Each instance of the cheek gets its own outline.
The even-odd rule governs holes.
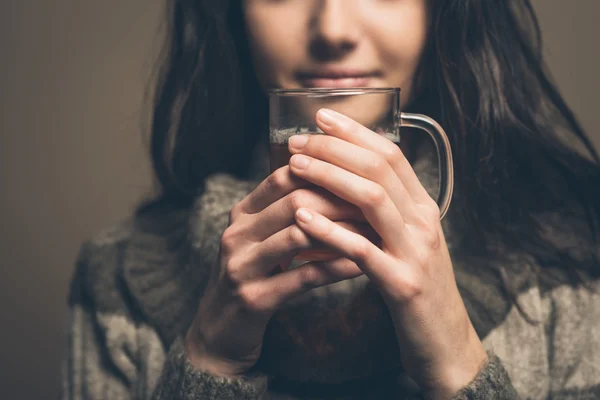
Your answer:
[[[379,19],[380,25],[370,27],[374,46],[381,64],[385,71],[388,78],[388,84],[403,88],[403,96],[408,95],[425,46],[427,35],[427,18],[425,10],[421,8],[416,8],[411,11],[405,11],[399,15],[382,15]]]
[[[306,36],[303,32],[304,24],[301,18],[293,18],[290,11],[284,9],[268,10],[258,6],[246,8],[246,21],[250,50],[255,70],[263,88],[283,86],[286,78],[303,57],[302,51],[305,47],[304,42]],[[294,46],[289,45],[294,42]]]

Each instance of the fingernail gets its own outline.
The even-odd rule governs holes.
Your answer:
[[[305,169],[308,165],[310,160],[306,157],[301,155],[295,155],[291,158],[290,162],[293,166],[300,169]]]
[[[325,125],[330,127],[335,125],[337,120],[336,114],[331,110],[327,109],[320,109],[317,114],[317,118]]]
[[[306,144],[308,140],[309,139],[305,136],[301,135],[293,135],[289,140],[290,146],[296,149],[302,149]]]
[[[296,213],[297,218],[302,222],[307,223],[311,221],[313,217],[311,213],[308,210],[304,209],[299,209]]]

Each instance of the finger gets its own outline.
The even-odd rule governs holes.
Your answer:
[[[331,192],[337,196],[356,206],[360,209],[367,220],[395,255],[400,255],[399,252],[408,234],[403,217],[383,187],[378,184],[350,172],[332,164],[306,156],[296,154],[290,159],[291,172]]]
[[[259,212],[278,200],[298,189],[312,186],[307,182],[290,173],[288,166],[284,166],[271,174],[264,180],[249,194],[241,201],[238,205],[242,211],[248,214],[254,214]]]
[[[258,240],[263,240],[291,225],[295,224],[295,212],[302,207],[313,209],[327,216],[333,220],[343,220],[352,219],[365,221],[365,219],[362,213],[357,207],[321,188],[314,186],[311,189],[305,188],[297,190],[276,201],[258,213],[253,215],[254,221],[254,226],[252,230],[253,237]]]
[[[319,248],[319,244],[304,232],[295,224],[287,227],[272,235],[265,240],[252,247],[244,254],[239,256],[244,258],[233,263],[240,266],[238,271],[236,271],[234,279],[239,282],[265,277],[271,275],[273,270],[291,261],[300,251]]]
[[[311,237],[320,241],[356,263],[365,274],[375,283],[383,286],[388,279],[392,276],[390,270],[385,266],[397,264],[394,260],[381,249],[364,237],[348,230],[334,223],[325,217],[311,210],[305,209],[301,209],[296,213],[298,226]]]
[[[417,203],[425,203],[429,202],[431,198],[426,190],[421,183],[408,160],[397,144],[378,134],[370,130],[348,117],[344,115],[328,109],[322,109],[317,114],[316,121],[320,128],[327,134],[349,142],[366,149],[370,150],[383,156],[387,161],[396,174],[401,180],[409,193]]]
[[[304,264],[297,268],[285,271],[264,280],[252,282],[248,284],[254,287],[249,288],[263,298],[261,302],[265,308],[274,311],[286,302],[297,296],[302,294],[315,288],[354,278],[363,275],[363,271],[352,261],[344,258],[340,258],[332,261],[310,263]]]
[[[298,261],[327,261],[336,259],[343,256],[326,245],[316,240],[315,243],[314,249],[307,252],[301,252],[293,258]],[[366,238],[379,247],[381,243],[381,238],[369,224],[350,222],[351,223],[335,221],[334,223],[350,231],[358,234]],[[282,269],[288,269],[290,264],[284,264],[285,262],[281,264]]]
[[[414,201],[401,180],[384,157],[377,153],[336,137],[324,135],[298,135],[291,138],[289,142],[289,149],[292,154],[303,154],[333,164],[371,181],[378,183],[386,190],[396,207],[401,212],[406,222],[410,223],[414,220],[420,220],[420,213]]]
[[[232,263],[238,266],[234,279],[238,281],[244,281],[269,276],[276,269],[280,266],[286,270],[292,259],[299,253],[304,250],[320,250],[328,247],[324,244],[315,240],[308,235],[296,225],[294,220],[294,224],[276,233],[252,248],[248,252],[241,256],[245,259]],[[378,240],[378,236],[368,224],[359,224],[347,222],[337,222],[335,223],[350,231],[365,235],[370,238],[372,238],[374,242]]]

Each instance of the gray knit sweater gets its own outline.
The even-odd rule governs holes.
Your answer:
[[[256,369],[243,378],[222,378],[194,369],[187,360],[181,341],[194,315],[211,267],[215,263],[221,233],[226,228],[230,208],[256,186],[258,180],[240,181],[226,175],[216,175],[207,180],[204,191],[192,209],[131,218],[101,233],[84,245],[78,260],[69,298],[70,318],[67,355],[63,375],[63,399],[77,400],[90,399],[128,400],[132,399],[181,400],[204,399],[420,399],[419,388],[402,373],[394,342],[383,316],[360,328],[357,340],[325,359],[315,360],[284,343],[260,361]],[[451,213],[443,223],[453,260],[458,284],[473,324],[490,354],[490,361],[473,382],[456,395],[455,399],[600,399],[600,294],[592,289],[600,289],[598,281],[592,281],[589,287],[568,285],[567,280],[547,279],[526,254],[510,254],[502,266],[518,289],[519,310],[505,297],[495,260],[477,259],[461,249],[460,230],[453,226]],[[311,310],[327,305],[347,291],[365,284],[365,277],[336,285],[335,289],[315,294],[309,301]],[[548,234],[556,238],[556,246],[577,245],[558,215],[553,215],[558,223],[547,222]],[[424,185],[430,189],[438,184],[427,162],[415,167]],[[307,308],[299,305],[294,316],[303,323]],[[265,343],[278,340],[274,337],[265,339]]]

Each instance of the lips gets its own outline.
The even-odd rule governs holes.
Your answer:
[[[328,68],[302,72],[297,75],[299,81],[303,87],[312,88],[318,87],[331,88],[365,87],[369,85],[373,78],[377,76],[378,72],[367,72],[363,70],[335,68]]]
[[[311,88],[321,87],[328,88],[342,88],[359,87],[363,87],[368,86],[369,78],[365,77],[352,77],[348,78],[312,78],[306,79],[302,81],[303,86]]]

